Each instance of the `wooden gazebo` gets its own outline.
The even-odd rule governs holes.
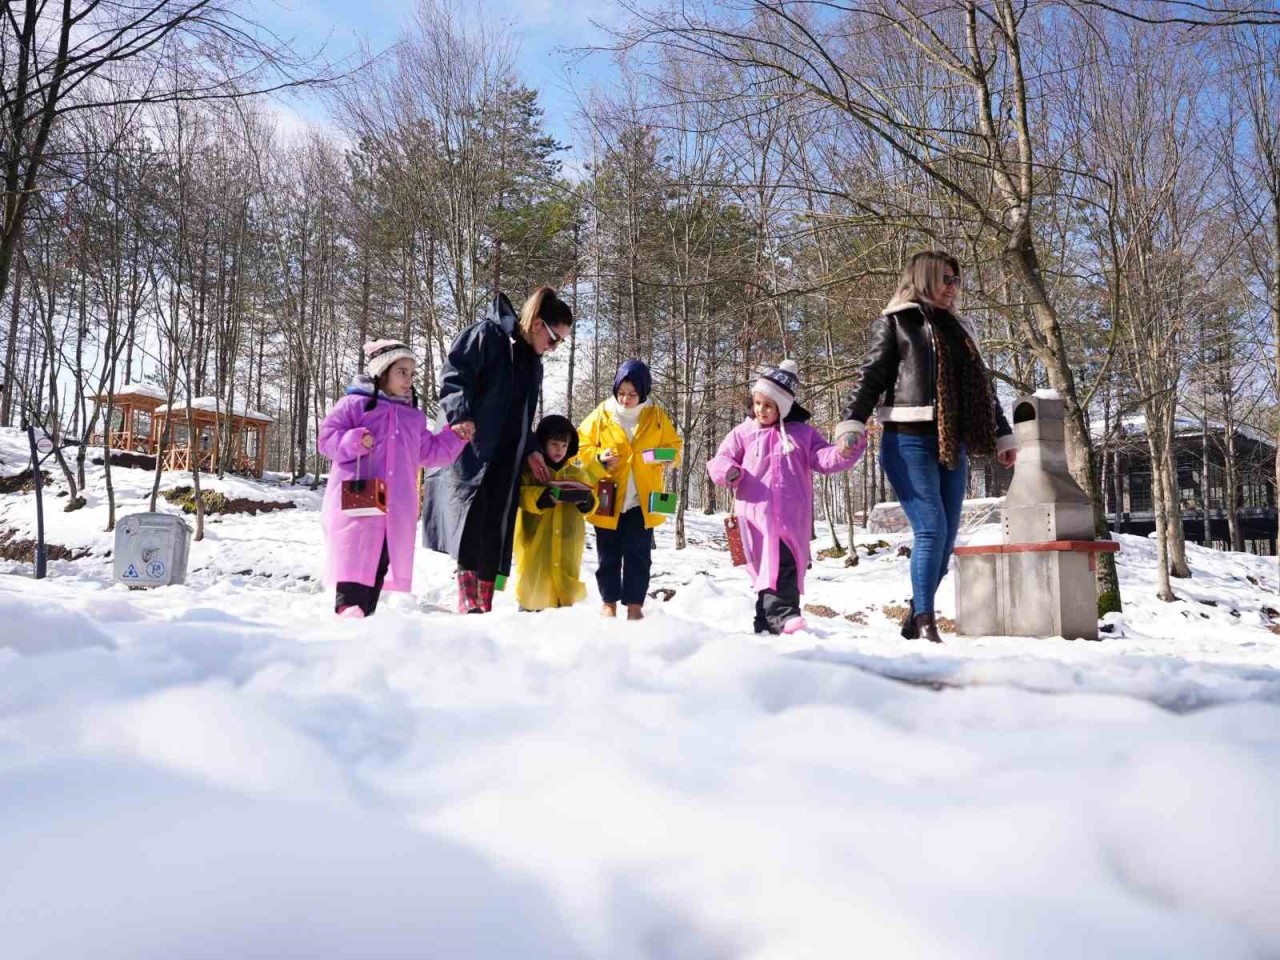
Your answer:
[[[107,432],[107,445],[114,450],[153,455],[155,451],[154,412],[167,402],[163,389],[150,384],[126,384],[114,392],[113,400],[112,421]],[[105,405],[108,398],[106,393],[94,397],[98,402]],[[100,434],[91,439],[95,445],[101,445],[105,437]]]
[[[230,462],[232,472],[259,477],[265,468],[266,430],[274,419],[263,413],[242,407],[229,410],[224,402],[214,397],[199,397],[190,402],[195,435],[189,434],[186,403],[175,403],[172,409],[166,405],[155,408],[152,418],[152,441],[157,447],[166,422],[171,420],[169,440],[165,451],[164,470],[191,470],[194,463],[201,472],[213,472],[220,458],[219,443],[219,422],[230,422],[230,435],[232,447]]]

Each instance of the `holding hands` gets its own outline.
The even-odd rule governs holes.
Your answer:
[[[860,457],[865,450],[868,443],[867,431],[848,432],[842,435],[838,441],[840,455],[847,459]]]
[[[456,424],[452,424],[450,428],[459,438],[467,442],[471,442],[475,436],[476,430],[474,421],[468,420]]]

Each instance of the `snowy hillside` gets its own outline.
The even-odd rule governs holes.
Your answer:
[[[294,504],[291,510],[210,517],[204,542],[193,544],[187,585],[140,593],[112,585],[101,470],[91,472],[87,508],[67,515],[49,490],[47,539],[88,556],[51,563],[47,581],[29,580],[30,563],[0,561],[0,955],[8,960],[103,958],[739,958],[1280,958],[1280,639],[1275,560],[1191,549],[1194,580],[1177,584],[1182,602],[1154,601],[1151,543],[1123,537],[1120,558],[1126,608],[1102,643],[949,636],[941,649],[902,640],[885,611],[908,597],[907,560],[864,535],[858,567],[818,560],[809,578],[810,631],[781,639],[750,633],[753,594],[722,548],[720,518],[690,517],[691,549],[675,552],[668,527],[659,532],[652,600],[647,621],[602,623],[593,600],[570,610],[521,615],[508,593],[488,617],[456,617],[449,560],[419,551],[414,597],[391,596],[371,621],[337,621],[320,580],[319,495],[283,482],[209,481],[228,496]],[[0,495],[0,544],[30,538],[35,518],[31,494]],[[151,473],[113,470],[122,515],[142,508]],[[26,439],[0,430],[0,477],[22,469]],[[941,613],[951,613],[951,584],[943,584]]]

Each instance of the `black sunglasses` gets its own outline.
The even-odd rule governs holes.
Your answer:
[[[551,346],[555,346],[565,339],[563,335],[557,334],[552,326],[544,320],[542,320],[545,329],[550,339]]]
[[[950,287],[958,287],[961,283],[961,277],[958,275],[944,275],[942,279],[945,286]]]

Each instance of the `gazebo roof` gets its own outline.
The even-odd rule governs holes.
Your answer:
[[[213,397],[199,397],[190,401],[192,409],[200,412],[217,414],[224,416],[229,413],[235,419],[241,419],[266,423],[274,423],[274,418],[262,412],[249,409],[242,405],[236,404],[233,409],[228,410],[226,403],[219,398]],[[174,403],[174,415],[185,413],[186,407],[185,403]],[[168,416],[170,408],[167,404],[157,408],[154,413]]]
[[[129,383],[114,390],[114,400],[121,403],[130,402],[142,406],[137,401],[153,401],[163,405],[167,399],[164,390],[151,384],[139,383]],[[107,393],[96,394],[90,393],[90,397],[105,402],[107,398]]]

